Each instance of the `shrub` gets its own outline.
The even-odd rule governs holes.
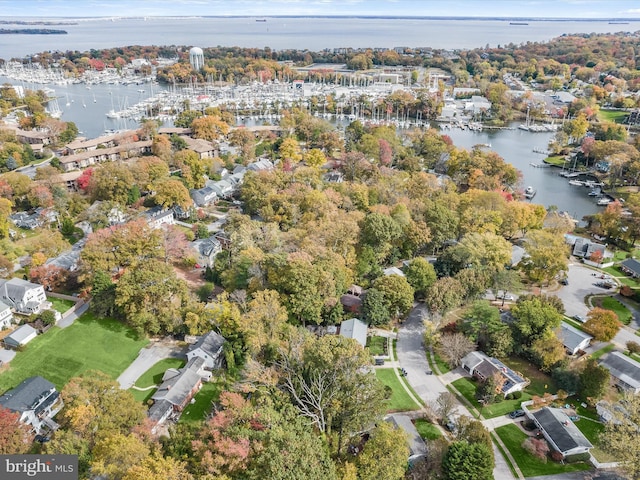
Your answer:
[[[544,439],[538,439],[533,437],[529,437],[522,443],[522,447],[527,451],[538,458],[545,463],[547,462],[547,455],[550,449],[546,440]]]
[[[561,462],[563,459],[564,458],[562,454],[561,453],[557,451],[553,451],[551,454],[551,457],[553,461],[557,462]]]
[[[521,398],[522,397],[522,393],[521,391],[517,391],[510,394],[513,396],[512,398],[517,400]]]
[[[508,400],[513,400],[515,398],[513,393],[510,393],[506,395],[505,399]]]
[[[634,291],[631,287],[624,285],[620,290],[620,295],[624,296],[625,297],[631,297],[633,296],[635,292]]]
[[[636,342],[632,341],[630,341],[626,343],[626,346],[629,352],[632,353],[640,353],[640,344]]]
[[[588,453],[580,453],[582,454],[577,454],[566,456],[563,460],[567,463],[569,463],[588,462],[590,459],[590,454]]]

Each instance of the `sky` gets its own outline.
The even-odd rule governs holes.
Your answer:
[[[577,18],[640,18],[640,0],[0,0],[0,19],[12,16],[27,17],[164,16],[233,15],[265,16],[274,15],[364,15],[429,16]]]

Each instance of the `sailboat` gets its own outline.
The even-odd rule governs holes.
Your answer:
[[[93,96],[93,102],[96,103],[97,103],[97,100],[94,93]]]
[[[70,106],[70,102],[68,94],[66,94],[66,106],[68,107]]]
[[[87,106],[85,102],[84,98],[83,96],[82,103],[83,107],[86,108]]]

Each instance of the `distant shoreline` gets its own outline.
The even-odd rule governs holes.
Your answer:
[[[14,34],[35,35],[61,35],[68,34],[68,32],[64,30],[48,29],[6,29],[2,28],[0,31],[0,35]]]

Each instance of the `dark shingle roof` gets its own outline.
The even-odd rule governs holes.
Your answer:
[[[196,343],[191,346],[190,351],[201,349],[212,357],[215,356],[225,341],[223,337],[215,332],[212,331],[200,337]]]
[[[625,267],[636,275],[640,275],[640,263],[638,260],[631,258],[624,260],[621,265]]]
[[[545,407],[533,413],[533,415],[562,453],[578,447],[592,448],[593,446],[588,440],[563,411],[557,408]]]
[[[24,380],[20,385],[13,389],[8,391],[0,397],[0,405],[15,412],[23,412],[32,410],[40,399],[50,393],[51,389],[55,388],[54,384],[39,376],[35,376]]]
[[[602,358],[601,365],[609,370],[612,376],[624,382],[634,389],[640,388],[640,363],[639,363],[619,352],[612,352]]]

